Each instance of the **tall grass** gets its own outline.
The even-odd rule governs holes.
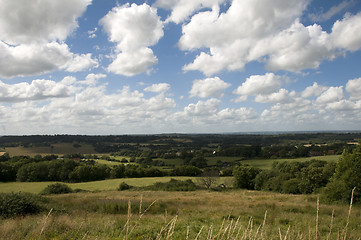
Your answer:
[[[50,207],[54,207],[53,212],[40,215],[9,219],[0,221],[0,239],[129,239],[191,239],[224,240],[228,239],[259,240],[278,239],[282,240],[303,239],[326,239],[333,240],[360,239],[361,235],[360,224],[361,209],[351,201],[349,207],[342,205],[327,205],[320,203],[316,196],[298,196],[237,190],[223,193],[203,191],[189,192],[137,192],[131,191],[113,192],[84,193],[48,196],[51,201]],[[117,212],[115,206],[121,206],[122,210]]]

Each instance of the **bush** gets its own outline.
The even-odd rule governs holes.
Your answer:
[[[23,193],[19,193],[0,193],[0,216],[4,218],[16,217],[17,216],[22,216],[30,214],[36,214],[44,210],[45,210],[44,204],[47,200],[35,194]]]
[[[68,185],[60,183],[57,183],[49,185],[46,188],[41,191],[42,196],[43,195],[52,194],[61,194],[72,193],[73,191]]]
[[[284,182],[282,186],[282,191],[283,193],[292,194],[299,194],[301,193],[299,188],[300,180],[296,178],[292,178]]]
[[[131,188],[133,186],[131,186],[124,182],[120,183],[120,184],[117,190],[120,191],[127,190]]]
[[[193,181],[189,179],[184,181],[173,179],[172,178],[169,182],[161,183],[163,182],[158,182],[152,185],[145,188],[146,190],[165,191],[195,191],[197,187]]]

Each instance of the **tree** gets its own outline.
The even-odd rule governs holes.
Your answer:
[[[219,171],[215,169],[211,170],[209,170],[202,173],[200,178],[199,179],[200,185],[204,186],[205,188],[210,189],[212,186],[213,185],[218,182],[219,176]]]
[[[241,165],[234,168],[233,174],[235,182],[235,187],[240,188],[246,189],[253,190],[255,185],[255,179],[258,174],[260,171],[260,169],[245,165]]]
[[[354,200],[357,201],[361,200],[361,146],[356,147],[352,153],[344,152],[342,156],[338,162],[336,166],[335,174],[332,176],[331,180],[327,185],[323,192],[324,196],[329,200],[334,201],[342,201],[346,202],[350,200],[352,189],[356,187],[354,194]]]

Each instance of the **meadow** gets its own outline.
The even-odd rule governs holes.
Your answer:
[[[189,192],[140,191],[105,191],[52,195],[48,195],[47,210],[41,214],[0,220],[0,239],[151,239],[282,239],[360,239],[361,233],[361,207],[353,204],[351,212],[348,205],[339,205],[319,204],[317,195],[292,195],[242,190],[231,190],[223,192],[218,192],[201,190]]]
[[[190,179],[197,182],[197,177],[150,177],[148,178],[130,178],[114,179],[110,179],[99,181],[86,182],[74,183],[67,183],[67,185],[73,189],[80,189],[88,191],[109,191],[116,190],[120,183],[124,182],[132,186],[139,187],[143,187],[151,185],[157,182],[168,182],[171,178],[179,180],[183,180]],[[27,192],[37,194],[41,192],[45,187],[56,182],[0,182],[0,192],[10,193],[11,192]],[[221,182],[228,181],[232,178],[228,177],[224,177],[223,180],[218,180]]]

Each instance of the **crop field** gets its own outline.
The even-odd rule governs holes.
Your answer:
[[[351,213],[348,205],[338,205],[318,204],[317,195],[291,195],[241,190],[233,190],[222,192],[203,191],[183,192],[148,191],[129,191],[105,191],[86,193],[77,193],[45,196],[49,199],[46,207],[52,211],[45,211],[41,214],[4,220],[0,220],[0,238],[9,240],[16,239],[268,239],[358,239],[361,235],[361,206],[353,205]]]
[[[7,147],[6,146],[5,151],[9,153],[10,156],[28,156],[32,157],[36,155],[44,155],[57,154],[61,155],[66,154],[73,154],[77,153],[84,154],[96,154],[93,147],[91,145],[87,144],[82,144],[78,147],[74,147],[74,145],[70,143],[55,143],[50,146],[43,146],[21,147]]]

